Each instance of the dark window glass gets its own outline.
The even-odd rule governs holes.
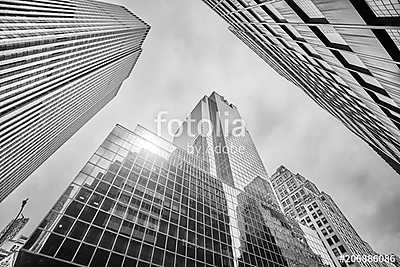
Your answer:
[[[79,217],[79,219],[80,219],[87,222],[91,223],[95,215],[97,210],[91,207],[87,206],[86,206]]]
[[[122,236],[118,236],[114,246],[113,252],[114,251],[124,254],[128,245],[128,240],[127,238]]]
[[[152,247],[148,245],[144,244],[143,243],[140,255],[140,259],[144,260],[149,261],[151,260],[152,252]]]
[[[124,263],[123,267],[131,267],[136,266],[137,262],[137,260],[126,257]]]
[[[140,243],[134,240],[130,240],[130,242],[127,252],[128,255],[136,258],[138,257],[140,249]]]
[[[174,254],[170,253],[171,252],[166,252],[165,257],[164,267],[165,266],[175,266],[175,258]]]
[[[341,245],[338,247],[339,249],[342,253],[346,253],[346,250],[343,245]]]
[[[148,229],[147,228],[146,233],[144,239],[144,241],[150,243],[150,244],[154,244],[155,240],[155,231]]]
[[[117,199],[121,190],[116,187],[113,186],[109,191],[110,192],[106,195],[113,199]]]
[[[57,254],[56,257],[62,259],[69,261],[72,260],[73,257],[78,248],[79,244],[79,242],[72,240],[67,238],[64,242]]]
[[[116,235],[116,234],[106,231],[105,231],[100,242],[100,246],[107,249],[111,249],[113,245]]]
[[[40,252],[41,253],[46,255],[53,256],[61,244],[61,243],[63,239],[64,238],[54,234],[51,234],[42,248]]]
[[[161,233],[157,233],[156,245],[162,248],[164,248],[165,247],[166,237],[165,235]]]
[[[98,242],[100,238],[102,231],[101,229],[93,226],[91,226],[88,232],[88,233],[85,238],[85,242],[87,242],[92,244],[97,245]]]
[[[172,237],[176,237],[177,235],[177,226],[176,226],[172,224],[170,224],[169,231],[169,235],[174,236]]]
[[[124,221],[121,228],[120,233],[129,237],[130,237],[131,234],[133,230],[134,224],[128,221]]]
[[[110,215],[105,213],[101,211],[100,210],[97,214],[95,219],[93,223],[96,225],[103,227],[105,226]]]
[[[105,195],[107,193],[108,189],[110,186],[110,185],[102,181],[103,182],[100,182],[96,189],[96,192],[100,192],[98,193]]]
[[[88,199],[92,191],[89,190],[85,188],[81,188],[77,196],[76,195],[76,199],[82,202],[86,202]]]
[[[153,256],[152,261],[154,263],[160,265],[162,265],[163,261],[164,253],[164,251],[158,248],[154,248]]]
[[[78,221],[77,220],[69,235],[71,237],[80,240],[82,240],[87,230],[89,225],[85,223]]]
[[[115,205],[115,201],[108,198],[106,198],[103,203],[101,209],[107,212],[110,212],[114,206]]]
[[[102,267],[106,266],[107,261],[109,256],[109,252],[103,249],[98,248],[96,251],[92,261],[90,265],[90,267]]]
[[[122,265],[123,257],[123,256],[116,254],[112,253],[111,255],[107,266],[110,267],[118,267]]]
[[[73,261],[73,262],[84,265],[88,265],[91,258],[94,252],[95,248],[95,247],[89,245],[83,244],[82,244],[77,253]]]
[[[113,180],[115,176],[115,174],[110,172],[107,172],[104,177],[103,180],[108,181],[106,182],[112,183]]]
[[[59,233],[64,235],[68,232],[71,227],[73,223],[74,219],[64,216],[63,216],[60,220],[56,227],[55,226],[54,232]]]
[[[118,232],[120,226],[122,222],[122,220],[121,219],[114,216],[111,216],[111,217],[108,223],[107,228],[108,229],[113,230],[117,232]]]
[[[145,228],[141,226],[137,225],[136,225],[134,229],[134,231],[132,237],[137,239],[141,239],[139,240],[143,239],[144,232]]]
[[[172,238],[173,237],[168,237],[167,242],[167,249],[172,252],[176,251],[175,250],[176,244],[176,239]]]
[[[160,224],[159,229],[160,232],[167,233],[168,225],[168,223],[166,221],[162,220],[160,220]]]
[[[80,203],[76,201],[73,201],[68,207],[66,210],[65,214],[70,215],[72,217],[73,217],[77,218],[79,214],[83,207],[83,204]]]
[[[89,204],[95,207],[99,207],[102,202],[102,201],[104,198],[105,197],[97,193],[94,193],[91,197],[89,201]]]

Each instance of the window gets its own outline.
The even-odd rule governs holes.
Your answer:
[[[76,222],[69,235],[71,237],[75,239],[82,240],[89,226],[89,225],[80,221],[76,221]]]
[[[332,237],[333,241],[336,243],[340,242],[339,238],[335,235],[333,236]]]
[[[339,248],[340,252],[345,253],[346,253],[346,250],[343,245],[341,245],[337,248]]]
[[[86,244],[82,244],[77,253],[75,257],[73,262],[76,263],[83,265],[88,265],[92,255],[95,249],[95,247]]]
[[[339,256],[340,254],[340,253],[337,248],[335,248],[332,250],[335,256]]]
[[[53,234],[51,234],[42,248],[40,252],[41,253],[45,255],[53,256],[61,244],[63,237]]]
[[[321,12],[315,5],[311,0],[298,0],[294,3],[310,18],[324,18],[324,16]]]
[[[322,224],[320,220],[318,220],[317,223],[318,226],[321,227],[322,227]]]
[[[321,219],[324,224],[328,224],[328,222],[326,218],[324,217]]]
[[[79,242],[72,240],[67,238],[59,250],[56,256],[58,258],[69,261],[71,260],[79,246]]]
[[[332,246],[334,244],[331,238],[328,238],[326,239],[329,245]]]
[[[102,238],[100,242],[100,246],[107,249],[111,249],[113,245],[116,236],[115,234],[108,231],[105,231]]]
[[[327,226],[327,229],[330,234],[331,232],[332,234],[333,230],[331,226]]]
[[[328,235],[328,233],[326,229],[322,229],[321,231],[324,236]]]
[[[101,229],[93,226],[91,226],[85,238],[85,242],[87,242],[94,245],[98,245],[97,244],[100,239],[100,238],[102,231]]]
[[[64,235],[68,232],[71,227],[73,223],[74,219],[70,218],[66,216],[63,216],[57,225],[54,230],[54,232],[59,233]]]
[[[396,17],[400,16],[400,2],[397,0],[366,0],[366,1],[371,9],[377,17]]]
[[[400,50],[400,30],[398,29],[388,29],[386,30],[389,35],[395,43]]]
[[[103,249],[98,248],[96,251],[95,256],[94,254],[93,259],[91,263],[91,267],[102,267],[106,266],[107,261],[110,253],[107,251]]]

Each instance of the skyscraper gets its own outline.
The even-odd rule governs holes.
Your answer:
[[[332,0],[328,1],[316,0],[278,0],[274,1],[254,0],[202,0],[231,25],[229,29],[278,73],[299,87],[319,105],[338,119],[376,151],[376,152],[400,174],[400,99],[399,95],[400,81],[400,3],[396,0]]]
[[[270,179],[273,187],[276,191],[277,195],[286,215],[291,218],[295,218],[305,225],[315,230],[322,241],[336,267],[350,266],[350,265],[343,262],[343,255],[378,255],[369,245],[368,243],[361,239],[357,232],[336,204],[328,194],[319,191],[317,187],[311,182],[299,174],[294,174],[284,166],[280,166]],[[351,266],[374,267],[385,267],[389,266],[389,262],[362,262],[360,261]]]
[[[262,165],[256,166],[259,157],[255,157],[254,145],[250,146],[251,138],[246,134],[237,140],[239,144],[247,146],[248,155],[243,158],[243,172],[235,172],[231,165],[237,161],[231,159],[230,151],[216,159],[213,151],[206,147],[208,137],[203,136],[190,138],[196,145],[196,153],[188,153],[187,147],[181,148],[139,126],[133,132],[117,125],[73,181],[32,235],[17,257],[16,267],[35,266],[40,263],[44,266],[88,266],[92,267],[117,266],[129,267],[142,266],[230,266],[274,266],[323,267],[322,259],[311,250],[298,223],[285,217],[279,210],[275,196],[271,195],[272,187],[263,177],[266,173]],[[209,101],[214,101],[211,105],[220,107],[211,111],[215,120],[221,109],[235,108],[218,95],[214,94],[200,102],[200,106]],[[218,144],[232,141],[210,136],[209,140]],[[255,161],[253,169],[245,172],[251,161]]]
[[[29,220],[29,218],[28,218],[22,217],[24,218],[13,219],[0,233],[0,246],[5,242],[8,240],[13,239],[17,236],[19,232],[23,229],[28,222]]]
[[[0,202],[20,184],[57,149],[116,95],[122,83],[130,74],[141,52],[141,46],[150,27],[124,7],[90,0],[40,1],[12,1],[1,2],[0,27],[1,34],[0,49],[0,163]]]

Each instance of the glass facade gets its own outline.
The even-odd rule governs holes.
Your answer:
[[[0,2],[0,51],[0,102],[0,202],[20,184],[59,147],[116,95],[123,81],[128,77],[140,54],[142,44],[150,27],[124,7],[90,0],[40,1],[18,1],[13,0]]]
[[[300,226],[306,238],[307,242],[310,246],[310,247],[316,254],[321,256],[323,263],[327,266],[333,267],[335,266],[326,249],[320,237],[319,237],[317,232],[310,228],[304,225],[300,224]]]
[[[263,181],[255,180],[254,185],[250,183],[244,190],[240,190],[212,175],[209,163],[202,158],[190,154],[139,126],[132,132],[117,125],[73,181],[32,235],[18,255],[16,266],[130,266],[269,266],[323,266],[318,256],[314,254],[304,240],[298,225],[287,219],[271,205],[256,196],[255,190],[260,194],[264,187],[260,187]]]
[[[202,0],[230,24],[229,29],[278,73],[299,87],[320,106],[341,121],[348,129],[361,138],[383,158],[396,171],[400,174],[400,99],[399,95],[400,81],[399,16],[400,4],[398,0],[376,0],[360,1],[338,0],[323,1],[311,0],[282,0],[272,1],[250,0]]]

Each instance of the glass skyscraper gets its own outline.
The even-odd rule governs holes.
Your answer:
[[[235,161],[230,152],[216,157],[213,150],[206,148],[209,139],[211,145],[232,142],[223,137],[210,136],[183,134],[180,140],[192,140],[197,149],[196,153],[188,152],[188,146],[180,147],[162,138],[139,126],[133,132],[121,126],[117,125],[69,186],[31,236],[17,257],[16,266],[88,266],[92,267],[115,266],[131,267],[140,266],[224,266],[228,267],[249,266],[294,266],[311,267],[324,266],[321,257],[312,251],[298,223],[285,217],[280,211],[270,183],[266,179],[266,172],[247,131],[235,143],[248,147],[241,161]],[[232,116],[239,116],[236,109],[216,93],[200,101],[200,106],[207,102],[215,109],[211,113],[214,122],[223,120],[214,120],[222,109],[233,112]],[[243,172],[236,172],[231,166],[235,162],[242,165]],[[253,160],[253,169],[248,168]]]
[[[21,1],[11,0],[0,3],[0,124],[0,202],[20,184],[55,151],[117,94],[122,82],[129,76],[141,52],[141,47],[150,27],[124,7],[90,0],[38,1]]]
[[[398,0],[276,0],[272,1],[256,0],[202,0],[230,24],[229,29],[278,73],[299,87],[318,104],[338,119],[376,151],[376,152],[400,174],[400,16],[400,4]]]

